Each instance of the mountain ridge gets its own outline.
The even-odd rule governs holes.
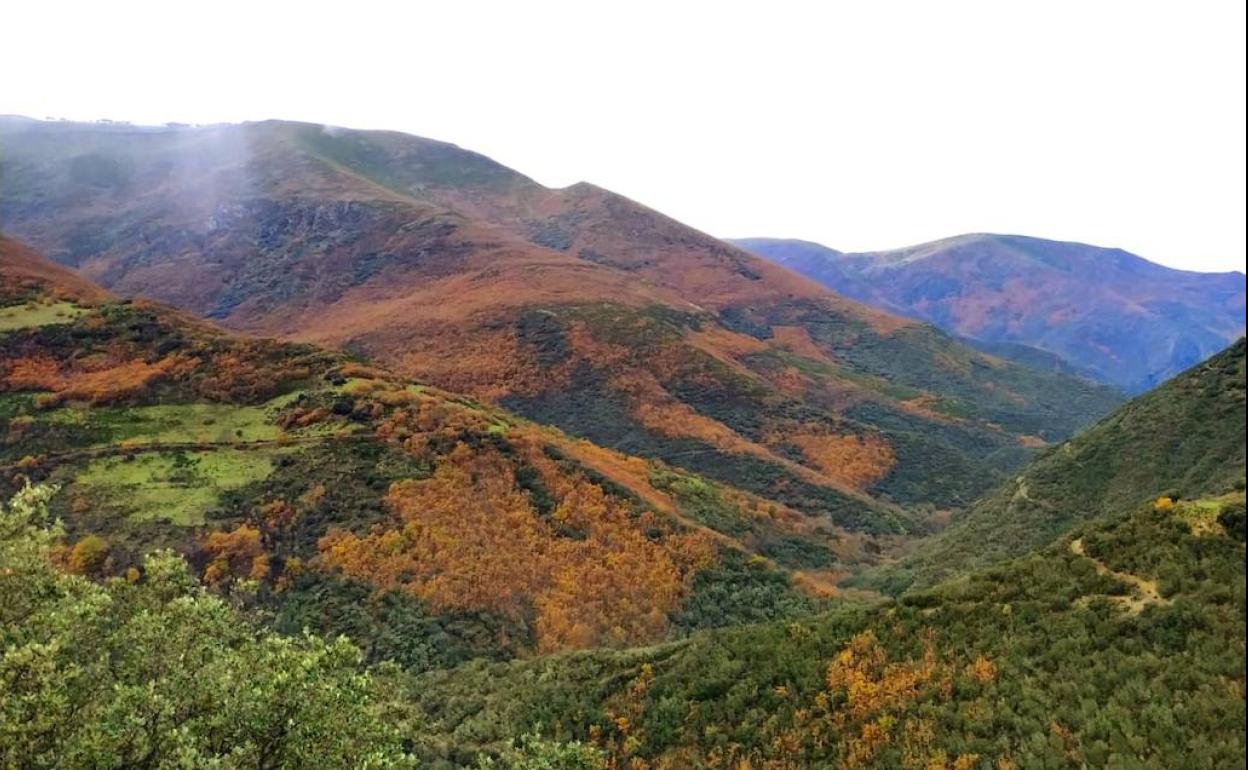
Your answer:
[[[808,242],[794,243],[777,239],[743,239],[737,242],[846,294],[893,312],[932,322],[949,332],[990,344],[1022,344],[1059,355],[1077,370],[1133,393],[1142,392],[1219,350],[1243,332],[1244,276],[1240,272],[1204,273],[1167,268],[1123,250],[1016,235],[974,233],[882,252],[844,253]]]
[[[0,222],[47,253],[123,295],[151,296],[218,320],[229,328],[348,349],[440,387],[486,399],[626,453],[660,458],[805,510],[881,531],[923,528],[888,514],[892,505],[962,506],[1023,460],[1035,444],[1059,439],[1118,402],[1114,393],[1062,375],[1033,372],[972,351],[930,327],[880,312],[607,190],[585,183],[553,191],[480,155],[404,134],[331,130],[311,124],[270,122],[237,126],[135,131],[40,123],[3,130],[6,194],[0,201]]]

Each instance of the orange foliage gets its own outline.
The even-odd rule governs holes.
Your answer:
[[[55,397],[43,400],[43,406],[54,406],[63,401],[83,401],[94,404],[111,403],[143,392],[154,383],[164,379],[184,376],[197,365],[197,360],[175,355],[166,357],[154,363],[149,363],[140,359],[116,361],[106,357],[89,358],[66,369],[51,357],[37,356],[17,359],[9,364],[7,372],[0,381],[7,389],[51,391]]]
[[[61,389],[64,383],[60,368],[55,359],[45,356],[20,358],[10,363],[4,382],[9,389],[18,390],[44,390],[55,391]]]
[[[69,571],[75,574],[92,576],[101,574],[108,559],[110,547],[106,540],[96,535],[87,535],[79,540],[69,552],[66,565]]]
[[[983,655],[979,655],[967,666],[966,673],[968,677],[982,684],[986,684],[995,681],[997,673],[996,665],[992,660]]]
[[[386,500],[402,525],[362,536],[340,531],[330,532],[319,543],[324,561],[346,573],[384,587],[399,586],[425,599],[438,611],[486,609],[519,618],[535,610],[537,643],[543,651],[609,644],[620,645],[659,638],[666,627],[666,614],[676,606],[694,572],[711,559],[711,549],[704,536],[670,533],[656,541],[646,536],[647,529],[662,529],[664,524],[649,514],[634,518],[626,507],[583,478],[560,473],[561,482],[549,491],[559,502],[547,520],[537,515],[527,493],[516,486],[513,469],[498,451],[474,452],[460,443],[429,480],[394,483]]]
[[[888,473],[895,463],[895,456],[890,445],[883,439],[873,434],[863,436],[809,433],[785,437],[787,441],[797,446],[811,464],[836,481],[858,489],[865,489]]]
[[[832,357],[814,342],[805,328],[798,326],[773,326],[772,331],[772,338],[775,344],[791,352],[806,358],[826,363],[832,363]]]
[[[957,670],[949,659],[938,655],[933,633],[924,634],[923,654],[917,659],[892,660],[872,630],[855,635],[827,666],[826,689],[815,697],[815,709],[797,709],[792,726],[773,737],[770,744],[775,760],[763,760],[761,767],[805,767],[803,760],[805,750],[839,746],[839,760],[834,766],[847,769],[875,767],[881,762],[880,749],[892,745],[900,756],[900,767],[910,770],[969,770],[980,765],[979,754],[952,755],[940,747],[935,724],[915,707],[931,699],[945,701],[952,697]],[[995,678],[995,665],[982,655],[964,668],[964,675],[987,684]]]
[[[234,578],[246,577],[257,580],[265,579],[269,572],[269,561],[261,544],[261,533],[256,527],[241,523],[235,530],[213,532],[208,535],[203,544],[204,551],[212,557],[204,573],[204,581],[209,584],[222,584]]]
[[[259,506],[257,514],[266,531],[274,531],[286,529],[296,520],[298,514],[295,508],[284,500],[279,499]]]

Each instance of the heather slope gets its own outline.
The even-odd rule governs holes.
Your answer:
[[[156,297],[244,330],[346,348],[436,385],[493,401],[611,448],[659,459],[843,526],[873,532],[921,531],[924,524],[898,515],[894,505],[964,506],[1024,461],[1037,445],[1062,439],[1116,404],[1116,393],[1061,374],[1037,372],[976,352],[932,328],[881,313],[608,191],[584,183],[554,191],[473,152],[412,136],[279,122],[177,129],[25,122],[0,125],[6,193],[0,204],[0,223],[120,294]]]
[[[1122,250],[1012,235],[975,234],[959,236],[903,249],[848,254],[807,242],[776,239],[743,239],[735,243],[849,296],[886,310],[933,323],[947,331],[991,345],[1023,345],[1056,354],[1076,370],[1135,394],[1145,391],[1225,347],[1244,332],[1245,285],[1242,273],[1205,274],[1165,268]],[[996,347],[994,352],[1011,356],[1009,347]]]

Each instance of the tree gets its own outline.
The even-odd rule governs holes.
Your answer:
[[[56,571],[49,558],[60,528],[43,526],[52,487],[25,487],[0,513],[0,662],[0,768],[263,768],[391,768],[411,766],[393,730],[382,720],[371,676],[360,667],[360,652],[344,638],[328,641],[309,636],[285,637],[252,628],[225,603],[199,586],[183,559],[169,551],[147,556],[140,580],[113,579],[103,584]]]

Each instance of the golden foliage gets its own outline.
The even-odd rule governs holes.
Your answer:
[[[983,655],[979,655],[966,667],[966,675],[973,680],[982,684],[987,684],[995,681],[997,674],[996,664],[990,659]]]
[[[381,587],[401,587],[427,600],[436,611],[489,610],[518,618],[533,610],[538,647],[544,651],[602,645],[620,645],[658,639],[665,630],[667,613],[675,607],[695,572],[711,559],[712,548],[702,535],[676,533],[649,512],[634,517],[628,508],[580,475],[550,472],[545,458],[533,447],[522,447],[541,474],[557,504],[546,518],[537,513],[528,493],[518,488],[511,464],[495,449],[476,452],[461,442],[428,480],[395,482],[386,499],[401,525],[362,536],[334,530],[320,541],[323,562]],[[647,536],[648,530],[664,532],[656,541]]]
[[[261,544],[261,532],[249,524],[241,524],[232,531],[218,531],[208,534],[203,543],[203,549],[211,559],[204,573],[204,581],[211,585],[223,584],[233,579],[245,577],[256,580],[262,580],[269,575],[269,559]]]
[[[917,707],[932,700],[946,701],[953,696],[954,683],[959,671],[952,660],[938,652],[934,634],[924,634],[922,654],[917,658],[893,659],[872,630],[856,634],[826,667],[826,689],[815,696],[813,709],[797,708],[790,725],[773,736],[770,742],[771,757],[759,760],[754,766],[771,768],[806,767],[806,751],[834,749],[839,759],[834,766],[848,770],[896,764],[907,770],[969,770],[979,765],[980,757],[975,754],[951,754],[941,747],[936,725]],[[960,670],[966,677],[987,684],[995,680],[995,666],[982,654]],[[885,746],[892,748],[889,755],[880,755]]]
[[[68,571],[78,575],[97,576],[103,572],[109,555],[110,545],[104,538],[96,535],[87,535],[79,540],[69,552],[66,563]]]
[[[810,432],[786,437],[788,442],[798,447],[810,464],[834,480],[860,490],[865,489],[882,478],[891,470],[896,460],[894,453],[888,442],[874,434],[860,435],[840,435],[828,433]]]
[[[847,708],[836,711],[836,718],[842,722],[861,719],[868,715],[893,708],[914,698],[923,686],[931,681],[937,669],[934,649],[929,642],[920,661],[906,661],[891,663],[873,632],[868,631],[854,636],[849,645],[836,656],[827,669],[826,682],[829,691],[844,693]]]

